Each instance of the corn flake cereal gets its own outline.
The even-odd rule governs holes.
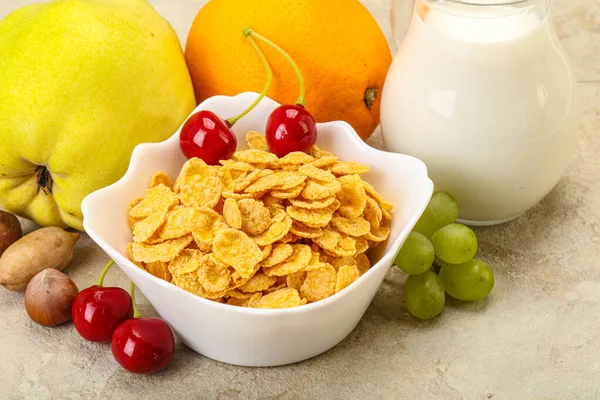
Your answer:
[[[351,266],[345,265],[338,268],[337,279],[335,289],[335,293],[337,293],[345,288],[358,279],[360,275],[359,271],[357,267],[353,265]]]
[[[224,201],[223,210],[223,216],[226,222],[231,228],[238,229],[242,229],[242,216],[236,200],[229,198]]]
[[[166,213],[171,208],[179,203],[177,198],[170,188],[166,187],[165,185],[159,184],[159,185],[147,190],[145,198],[134,206],[131,209],[129,213],[130,217],[137,218],[144,218],[154,212],[161,212]]]
[[[277,277],[273,276],[268,276],[263,273],[257,273],[247,282],[243,285],[239,287],[239,290],[249,293],[261,292],[268,289],[274,285],[277,281]]]
[[[198,278],[202,286],[209,292],[220,292],[228,289],[230,280],[230,276],[231,274],[228,266],[216,260],[212,254],[207,254],[201,258],[199,270],[197,270]]]
[[[191,233],[189,221],[194,212],[194,208],[176,207],[167,213],[166,221],[158,231],[161,240],[165,240],[177,238],[185,235]]]
[[[258,163],[263,164],[267,164],[277,162],[278,158],[276,155],[269,152],[265,150],[251,149],[244,150],[238,151],[234,154],[234,160],[245,162],[251,164],[256,164]]]
[[[269,276],[284,276],[301,270],[305,267],[309,265],[312,255],[312,251],[308,245],[296,244],[292,246],[292,254],[287,259],[280,263],[268,268],[263,268],[265,274]]]
[[[255,199],[242,199],[237,202],[237,205],[240,212],[241,221],[241,225],[240,229],[250,235],[257,235],[266,231],[271,224],[271,215],[268,208],[260,201]]]
[[[327,265],[321,268],[307,272],[305,279],[301,287],[300,294],[310,302],[321,300],[330,296],[335,293],[335,289],[337,280],[337,272],[331,265]]]
[[[165,220],[165,215],[162,211],[158,211],[152,213],[145,218],[136,223],[133,229],[133,238],[135,242],[144,242],[151,238],[157,230],[161,227]]]
[[[283,288],[272,292],[262,297],[258,302],[257,308],[287,308],[296,307],[302,304],[302,300],[297,290],[289,288]]]
[[[352,218],[352,219],[339,216],[334,216],[331,221],[333,225],[341,232],[348,235],[353,236],[362,236],[370,232],[371,228],[371,224],[365,219],[361,217]]]
[[[306,184],[301,193],[303,198],[309,200],[320,200],[335,195],[339,192],[341,188],[341,184],[337,180],[325,181],[319,181],[312,179],[307,179]]]
[[[246,140],[247,146],[251,149],[266,151],[268,152],[269,150],[268,144],[267,144],[265,135],[255,131],[249,131],[246,136]]]
[[[346,175],[338,178],[338,181],[341,185],[341,190],[338,195],[338,199],[341,204],[338,211],[341,216],[348,218],[356,218],[362,215],[366,206],[366,195],[365,190],[362,184],[362,180],[359,175]]]
[[[337,176],[359,174],[357,175],[361,175],[369,171],[370,169],[369,167],[361,163],[355,162],[349,161],[351,162],[338,162],[331,167],[331,173]]]
[[[271,267],[284,261],[290,257],[293,253],[293,249],[292,245],[284,243],[279,243],[271,247],[272,248],[271,252],[268,257],[262,260],[261,265],[264,269],[265,268]]]
[[[310,164],[306,164],[298,169],[298,173],[305,175],[308,177],[318,181],[322,181],[326,182],[335,180],[335,176],[330,172],[322,169],[314,165]]]
[[[215,257],[222,262],[233,267],[243,278],[250,277],[254,268],[262,259],[262,252],[256,243],[243,232],[239,230],[230,228],[221,230],[217,232],[213,241],[213,248]]]
[[[192,235],[187,235],[180,238],[165,241],[154,245],[150,245],[143,243],[133,243],[132,248],[133,258],[135,261],[147,263],[160,261],[165,262],[169,262],[179,255],[184,248],[193,240]]]
[[[160,171],[153,175],[144,196],[133,200],[129,205],[128,218],[133,240],[127,247],[131,260],[140,268],[191,293],[213,301],[240,307],[265,308],[289,308],[321,300],[341,291],[370,269],[371,264],[365,252],[388,238],[392,205],[361,177],[370,170],[367,165],[349,160],[341,160],[332,153],[314,146],[309,153],[293,152],[281,158],[270,152],[264,134],[252,131],[246,135],[247,149],[237,151],[231,160],[221,160],[220,165],[210,166],[196,158],[188,159],[173,184],[168,174]]]
[[[199,207],[201,206],[211,208],[217,204],[221,197],[222,189],[223,185],[216,171],[208,166],[205,162],[197,158],[191,158],[184,166],[180,174],[175,183],[174,188],[179,198],[184,205],[190,207]]]

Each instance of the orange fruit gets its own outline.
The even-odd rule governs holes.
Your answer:
[[[233,95],[247,91],[261,92],[266,81],[266,73],[259,56],[249,41],[241,32],[246,26],[270,39],[287,51],[300,67],[306,82],[306,106],[317,122],[343,120],[351,124],[363,139],[369,138],[379,122],[380,100],[385,77],[391,62],[391,53],[384,35],[371,14],[356,0],[210,0],[197,14],[187,39],[185,54],[198,102],[215,95]],[[264,51],[273,69],[273,83],[268,96],[283,104],[293,104],[299,95],[298,81],[293,69],[281,54],[257,39],[258,44]],[[226,119],[232,116],[222,115]]]

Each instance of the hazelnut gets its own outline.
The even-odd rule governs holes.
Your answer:
[[[47,268],[35,275],[28,284],[26,289],[24,301],[27,313],[32,320],[37,323],[44,326],[55,326],[63,323],[71,319],[71,307],[73,302],[79,291],[75,284],[67,275],[53,268]]]

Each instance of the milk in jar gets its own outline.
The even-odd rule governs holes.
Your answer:
[[[473,4],[463,2],[419,0],[409,28],[394,59],[384,86],[381,110],[382,133],[388,150],[416,156],[425,162],[436,189],[451,192],[461,206],[461,219],[475,225],[494,224],[515,218],[535,205],[556,185],[570,160],[577,138],[577,103],[574,78],[551,23],[544,1],[520,1],[521,6]]]

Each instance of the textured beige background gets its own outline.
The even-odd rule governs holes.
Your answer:
[[[77,336],[71,324],[48,330],[33,324],[24,313],[22,295],[0,290],[0,399],[124,398],[313,399],[387,398],[416,400],[461,399],[600,399],[600,136],[597,132],[600,119],[600,0],[554,0],[555,24],[578,75],[583,108],[579,148],[566,174],[553,192],[538,206],[520,219],[502,226],[478,229],[482,257],[495,268],[497,286],[488,300],[473,305],[449,301],[442,316],[430,322],[419,322],[408,316],[400,294],[405,276],[392,269],[358,328],[336,348],[309,361],[285,367],[258,369],[243,368],[217,363],[196,354],[179,344],[171,368],[154,376],[134,376],[122,371],[113,359],[108,345],[89,344]],[[86,237],[79,243],[73,264],[68,271],[81,289],[91,284],[108,258]],[[202,0],[150,0],[174,26],[182,41]],[[363,0],[389,37],[388,0]],[[25,4],[33,0],[0,0],[0,17]],[[108,284],[128,285],[125,278],[116,268],[108,277]],[[142,312],[147,315],[154,312],[142,299]]]

